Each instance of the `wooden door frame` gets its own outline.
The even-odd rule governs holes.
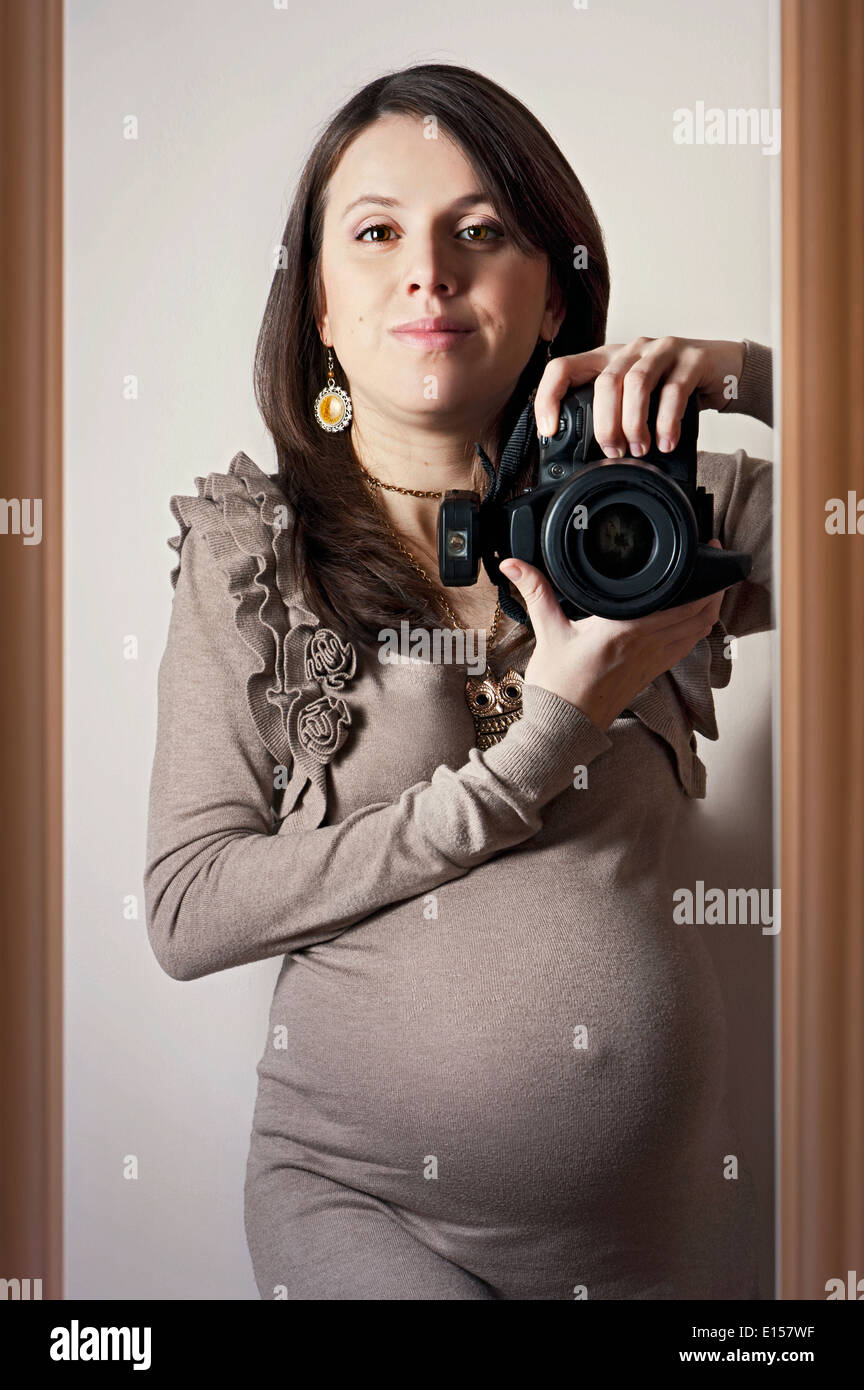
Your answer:
[[[63,1291],[63,813],[63,0],[0,0],[0,200],[3,206],[0,251],[4,312],[0,321],[0,416],[3,432],[3,499],[42,499],[42,543],[25,545],[20,535],[0,534],[0,727],[3,739],[3,774],[0,783],[0,873],[3,887],[0,983],[0,1278],[30,1281],[29,1294],[57,1300]]]
[[[779,1103],[780,1119],[780,1297],[787,1299],[825,1299],[827,1279],[864,1271],[864,625],[864,535],[828,535],[825,502],[856,489],[864,497],[864,9],[861,0],[783,0],[781,15],[782,131],[782,365],[780,553],[780,878],[781,882]]]
[[[779,444],[779,636],[780,640],[779,835],[782,911],[779,990],[779,1298],[823,1299],[826,1279],[864,1271],[864,673],[864,537],[827,535],[825,501],[864,487],[864,5],[859,0],[782,0],[782,375]],[[4,918],[0,967],[0,1262],[0,1278],[41,1279],[43,1298],[63,1298],[63,267],[63,0],[0,0],[0,107],[5,158],[0,169],[6,218],[0,232],[6,311],[0,327],[0,377],[7,495],[42,500],[42,543],[32,547],[1,537],[0,719],[5,741],[0,806],[0,867]]]

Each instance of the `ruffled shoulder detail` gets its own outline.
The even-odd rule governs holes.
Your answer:
[[[292,827],[313,828],[321,825],[327,805],[327,765],[347,740],[352,714],[341,692],[356,672],[355,650],[330,629],[319,626],[319,617],[308,608],[289,561],[294,514],[277,480],[264,473],[242,450],[234,456],[226,473],[215,472],[195,478],[196,496],[172,495],[169,506],[181,532],[167,541],[178,557],[170,578],[175,589],[180,574],[182,546],[190,527],[195,524],[224,576],[235,605],[235,625],[252,658],[245,694],[255,728],[274,760],[275,817]]]
[[[713,740],[719,738],[712,689],[727,686],[731,677],[731,661],[728,656],[727,631],[719,619],[707,637],[700,639],[688,656],[657,678],[631,701],[628,707],[645,725],[668,743],[674,756],[680,780],[688,797],[705,798],[707,786],[707,769],[698,755],[694,730]]]
[[[732,666],[729,635],[722,621],[717,620],[707,637],[703,637],[686,657],[672,668],[669,674],[677,688],[687,710],[694,729],[712,741],[719,737],[712,689],[726,687],[730,683]]]

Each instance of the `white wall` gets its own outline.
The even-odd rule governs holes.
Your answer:
[[[376,0],[274,8],[270,0],[67,0],[66,413],[66,1297],[255,1299],[242,1222],[242,1190],[256,1076],[278,959],[182,985],[162,974],[146,941],[142,884],[148,783],[155,737],[156,679],[170,612],[169,497],[244,449],[267,472],[276,462],[252,394],[251,358],[292,187],[315,134],[346,96],[385,69],[421,61],[454,60],[485,72],[525,101],[558,140],[588,190],[608,239],[613,278],[609,341],[667,333],[778,342],[771,299],[777,264],[771,241],[772,184],[780,161],[749,147],[673,145],[671,112],[680,106],[774,107],[769,0],[591,0],[584,11],[563,0],[440,0],[426,7]],[[702,745],[712,798],[700,811],[705,834],[742,886],[771,884],[771,636],[744,638],[731,687],[717,694],[720,745]],[[770,1178],[771,937],[736,935],[710,937],[730,1003],[733,1055],[732,1100],[764,1185]],[[700,436],[705,447],[772,457],[772,432],[754,421],[705,415]],[[124,660],[122,641],[131,633],[138,641],[138,660]],[[137,116],[139,139],[123,140],[122,122]],[[126,1155],[138,1156],[139,1178],[123,1178]],[[122,396],[128,374],[138,377],[138,399]],[[137,920],[124,919],[125,896],[137,897]]]

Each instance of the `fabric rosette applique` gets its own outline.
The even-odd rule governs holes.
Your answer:
[[[341,691],[356,672],[356,654],[353,646],[328,628],[319,628],[306,639],[303,661],[303,671],[307,684],[318,683],[320,694],[310,699],[302,690],[291,704],[288,715],[289,741],[298,743],[309,757],[326,764],[345,743],[351,723],[351,715],[345,701],[333,693]]]
[[[284,662],[283,683],[286,693],[294,696],[287,712],[286,724],[289,740],[302,762],[328,763],[345,742],[351,723],[351,713],[340,693],[356,673],[356,654],[352,643],[343,640],[329,628],[319,627],[309,634],[295,627],[286,636],[283,656]]]
[[[326,766],[347,741],[352,720],[350,709],[340,693],[356,673],[357,664],[354,646],[327,627],[318,627],[311,634],[296,625],[287,634],[284,642],[282,683],[286,696],[293,696],[286,713],[286,730],[294,757],[294,770],[283,806],[283,815],[290,812],[292,823],[307,824],[310,816],[319,825],[326,799]],[[302,795],[304,805],[296,805]]]
[[[319,628],[307,641],[304,660],[304,670],[307,681],[319,681],[326,694],[343,689],[346,682],[352,678],[356,670],[356,654],[350,642],[344,642],[331,629]]]
[[[344,701],[325,695],[307,705],[296,699],[289,714],[289,739],[297,741],[309,756],[322,763],[328,762],[345,742],[350,724],[350,714]]]

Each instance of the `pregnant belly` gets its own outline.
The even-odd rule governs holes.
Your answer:
[[[672,923],[669,893],[597,871],[589,886],[572,850],[547,856],[511,854],[424,898],[410,900],[286,961],[273,1001],[270,1040],[260,1063],[256,1130],[281,1136],[293,1160],[415,1209],[445,1201],[447,1213],[518,1208],[548,1219],[580,1202],[620,1202],[622,1191],[675,1190],[671,1179],[713,1135],[726,1067],[722,998],[707,953],[695,931]],[[557,885],[553,899],[538,910],[537,874]]]

